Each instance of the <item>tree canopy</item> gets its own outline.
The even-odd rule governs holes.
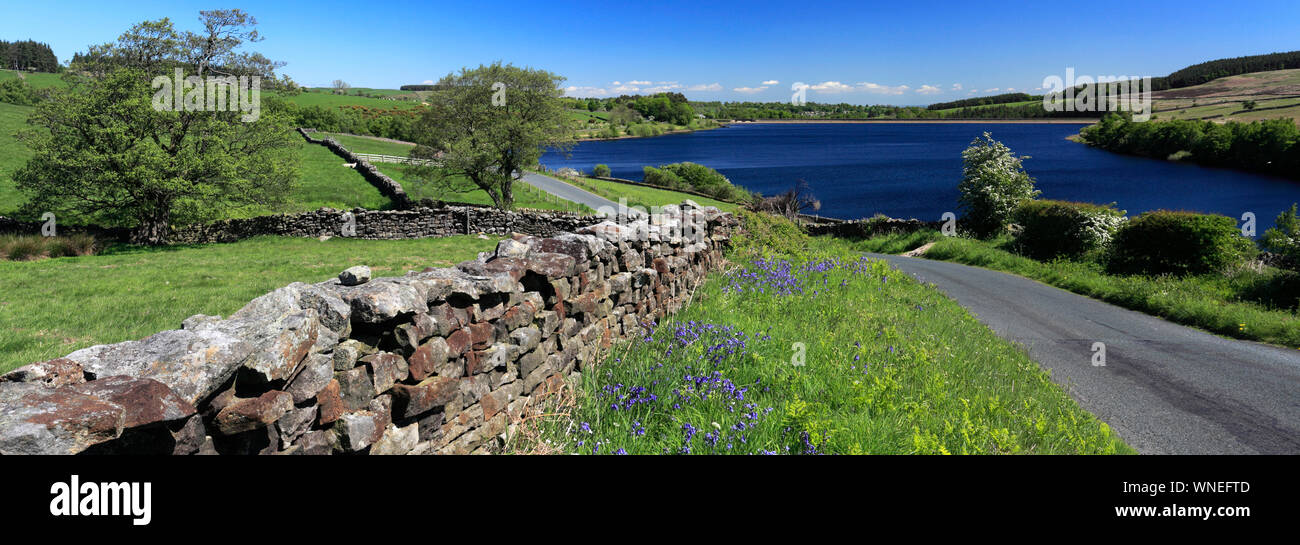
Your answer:
[[[438,165],[411,169],[420,180],[440,188],[458,191],[480,189],[487,193],[498,208],[511,208],[514,201],[512,185],[523,168],[535,165],[546,148],[565,150],[572,144],[572,122],[561,100],[563,78],[548,71],[497,64],[462,69],[459,74],[450,74],[441,79],[427,99],[429,105],[413,128],[418,146],[412,156],[437,160]]]
[[[28,211],[59,212],[106,224],[131,228],[133,242],[153,244],[166,242],[171,223],[218,219],[231,209],[251,205],[274,206],[283,200],[296,181],[298,139],[294,136],[286,113],[273,100],[251,123],[240,108],[194,108],[187,93],[184,107],[157,108],[152,79],[179,67],[196,76],[204,73],[261,75],[276,64],[257,54],[237,51],[245,40],[256,41],[255,19],[238,10],[201,11],[202,33],[177,33],[167,19],[138,23],[113,43],[98,46],[78,60],[82,68],[66,75],[70,87],[55,90],[38,105],[28,122],[34,127],[19,136],[34,151],[33,156],[14,176],[18,188],[31,196]]]

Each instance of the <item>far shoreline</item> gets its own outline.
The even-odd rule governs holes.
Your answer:
[[[733,120],[727,124],[870,124],[874,123],[885,124],[1031,124],[1066,124],[1089,125],[1097,123],[1098,119],[1066,118],[1058,119],[820,119],[775,119],[753,120]]]

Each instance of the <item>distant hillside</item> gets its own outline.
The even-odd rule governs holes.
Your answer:
[[[1156,119],[1195,119],[1221,121],[1249,121],[1266,119],[1287,118],[1300,122],[1300,69],[1289,69],[1243,74],[1217,79],[1198,85],[1160,91],[1153,93],[1153,111]]]
[[[1007,93],[1003,94],[964,99],[948,102],[937,103],[927,106],[927,110],[934,111],[1000,104],[1024,102],[1042,98],[1041,97],[1022,93]]]
[[[1300,69],[1300,50],[1291,52],[1277,53],[1214,60],[1190,66],[1174,72],[1163,78],[1154,78],[1153,85],[1156,90],[1178,89],[1202,84],[1221,78],[1251,73],[1293,69]]]

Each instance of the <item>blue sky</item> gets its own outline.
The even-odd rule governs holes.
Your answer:
[[[360,1],[262,2],[233,6],[184,1],[0,1],[0,39],[33,39],[50,43],[62,62],[91,44],[110,41],[137,21],[169,17],[182,29],[196,29],[198,10],[238,6],[255,15],[265,39],[253,49],[289,64],[282,70],[304,85],[322,86],[341,78],[355,87],[391,87],[437,79],[458,68],[498,60],[550,70],[566,77],[571,94],[603,96],[673,90],[699,100],[789,100],[793,82],[809,83],[808,101],[868,104],[920,104],[1016,90],[1036,93],[1046,75],[1064,76],[1067,67],[1091,76],[1159,76],[1185,66],[1212,59],[1300,49],[1300,2],[1289,0],[1249,2],[1134,1],[1038,2],[717,2],[699,1],[618,2],[464,1],[458,2]]]

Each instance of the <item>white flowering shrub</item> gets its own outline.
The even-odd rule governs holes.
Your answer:
[[[1297,215],[1297,205],[1293,203],[1289,210],[1283,211],[1275,220],[1276,227],[1268,229],[1263,235],[1260,243],[1266,250],[1283,256],[1290,265],[1300,264],[1300,219]]]
[[[1018,157],[1005,145],[993,139],[986,131],[981,138],[976,138],[963,153],[963,178],[959,185],[959,203],[963,211],[961,226],[977,236],[986,237],[997,234],[1011,220],[1011,215],[1021,204],[1034,198],[1041,192],[1034,190],[1034,181],[1023,169],[1022,160],[1029,157]]]
[[[1124,211],[1115,209],[1113,205],[1107,205],[1047,200],[1034,200],[1022,204],[1012,216],[1022,228],[1016,242],[1021,253],[1039,259],[1050,259],[1058,257],[1078,257],[1097,250],[1104,250],[1127,219]]]

